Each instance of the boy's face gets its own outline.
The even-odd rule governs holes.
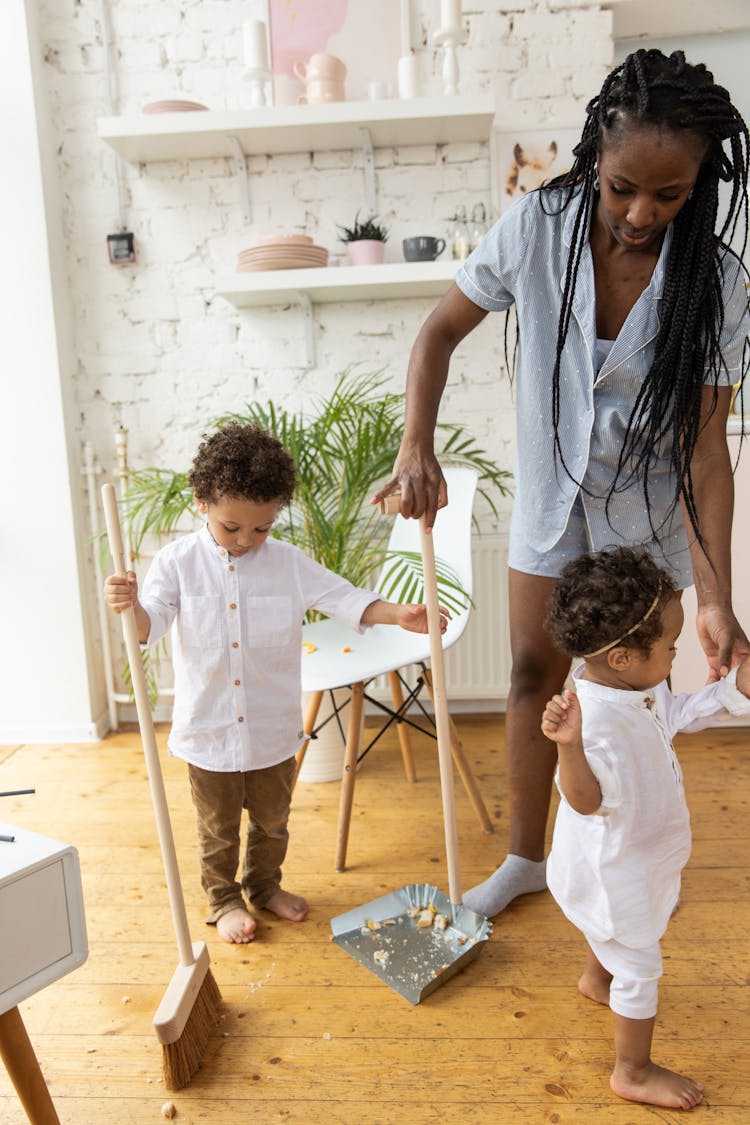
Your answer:
[[[278,501],[257,502],[242,498],[222,496],[213,504],[196,498],[199,511],[206,516],[208,527],[215,541],[233,556],[238,557],[258,548],[265,542],[277,516],[280,506]]]
[[[684,618],[684,612],[679,598],[673,596],[666,605],[662,613],[662,633],[647,655],[642,654],[635,650],[629,650],[629,666],[626,673],[626,679],[629,687],[633,690],[648,690],[667,678],[671,670],[676,654],[676,641],[682,629]]]

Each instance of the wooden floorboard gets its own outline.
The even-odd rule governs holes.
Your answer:
[[[302,783],[295,792],[284,884],[311,899],[311,918],[299,927],[261,913],[257,941],[245,947],[225,946],[207,926],[194,848],[194,824],[183,764],[162,756],[192,936],[206,941],[223,999],[222,1016],[190,1087],[172,1095],[160,1083],[161,1051],[150,1022],[178,960],[137,732],[129,729],[94,745],[0,746],[0,789],[35,786],[34,796],[3,799],[2,818],[77,846],[81,857],[90,952],[86,965],[22,1003],[21,1011],[63,1125],[144,1125],[159,1122],[163,1103],[174,1102],[178,1125],[293,1122],[358,1125],[464,1120],[481,1125],[548,1122],[557,1125],[633,1125],[684,1120],[684,1113],[622,1103],[608,1091],[613,1046],[610,1012],[581,998],[575,986],[583,958],[583,943],[546,893],[519,900],[500,917],[479,957],[415,1008],[330,941],[330,918],[405,885],[430,882],[447,891],[435,743],[414,738],[419,781],[406,783],[395,735],[386,735],[358,772],[347,872],[333,872],[339,785]],[[666,937],[655,1058],[704,1081],[707,1098],[691,1116],[721,1125],[750,1123],[750,1014],[747,1003],[750,859],[750,730],[724,728],[677,740],[693,817],[694,847],[679,907]],[[497,832],[486,836],[458,779],[456,785],[463,887],[486,877],[506,848],[502,717],[462,717],[458,725]],[[5,1073],[0,1067],[0,1125],[24,1125],[26,1118]]]

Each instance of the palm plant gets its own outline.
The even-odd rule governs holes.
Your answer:
[[[388,560],[387,543],[391,526],[368,501],[376,487],[390,476],[400,443],[404,395],[383,390],[385,379],[378,373],[362,375],[350,368],[342,374],[331,396],[318,402],[316,413],[292,412],[271,404],[248,403],[243,411],[216,418],[217,426],[229,421],[254,422],[277,437],[296,462],[299,482],[291,505],[280,512],[273,534],[300,547],[311,557],[358,586],[367,586],[387,559],[389,564],[387,580],[390,591],[402,590],[401,601],[422,601],[421,559],[407,552]],[[136,555],[146,535],[176,531],[187,513],[197,517],[186,473],[149,468],[134,473],[123,505]],[[511,474],[495,465],[459,423],[438,424],[438,456],[446,463],[472,466],[480,472],[478,489],[496,515],[495,496],[508,494]],[[439,593],[451,609],[466,605],[459,586],[438,562]]]

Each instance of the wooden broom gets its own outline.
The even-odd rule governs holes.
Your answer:
[[[200,1064],[212,1030],[216,1024],[221,1000],[219,989],[211,972],[208,950],[204,942],[191,942],[182,888],[140,647],[134,608],[129,608],[121,615],[123,631],[161,850],[180,961],[153,1019],[155,1030],[163,1049],[162,1066],[164,1082],[169,1090],[178,1090],[187,1085]],[[114,487],[105,483],[102,493],[109,545],[116,575],[126,576],[127,570]]]

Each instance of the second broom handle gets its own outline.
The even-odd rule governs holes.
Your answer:
[[[160,844],[173,922],[180,960],[186,968],[194,963],[194,956],[165,791],[147,685],[142,660],[134,609],[130,607],[121,616],[124,637],[140,730]],[[101,487],[110,551],[117,576],[126,576],[127,570],[114,487],[109,483]]]
[[[443,813],[450,899],[453,905],[461,905],[462,901],[454,788],[451,746],[451,737],[445,680],[439,604],[433,538],[425,529],[424,515],[420,520],[421,549],[423,564],[423,573],[429,632],[430,652]]]

